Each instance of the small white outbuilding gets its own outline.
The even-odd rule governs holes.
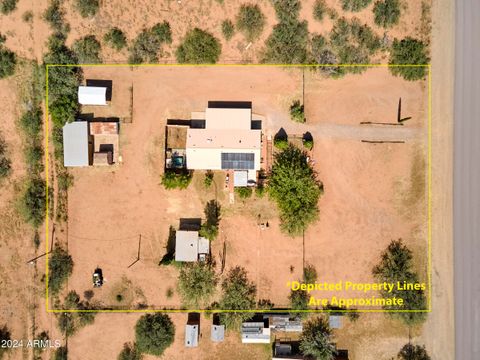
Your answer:
[[[107,89],[106,87],[83,86],[79,86],[78,91],[78,100],[81,105],[107,105],[106,97]]]

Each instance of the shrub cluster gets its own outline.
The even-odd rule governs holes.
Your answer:
[[[209,301],[215,292],[217,281],[215,270],[211,263],[207,262],[195,262],[181,267],[178,282],[178,290],[181,297],[183,305],[188,308],[201,308],[207,305]]]
[[[75,0],[75,8],[83,18],[85,18],[94,16],[97,12],[99,8],[99,0]]]
[[[94,322],[96,312],[84,312],[78,311],[80,312],[70,312],[60,313],[57,319],[59,329],[67,336],[71,336],[79,329]],[[88,301],[81,301],[79,295],[73,290],[69,292],[65,298],[63,308],[69,310],[88,310],[92,309]]]
[[[357,12],[365,8],[370,4],[372,0],[342,0],[342,9],[348,11]]]
[[[179,63],[200,64],[212,64],[217,62],[221,53],[221,45],[218,39],[208,32],[195,27],[193,30],[188,31],[182,42],[176,50],[176,58]]]
[[[136,38],[133,42],[133,44],[130,49],[129,63],[133,64],[148,63],[154,63],[158,62],[158,57],[162,47],[162,45],[172,43],[172,35],[170,25],[166,20],[165,22],[159,23],[148,29],[144,29]]]
[[[53,31],[58,32],[64,34],[69,33],[70,29],[69,25],[64,21],[65,13],[62,7],[62,0],[51,0],[49,5],[45,11],[43,15],[44,20],[49,24]]]
[[[163,175],[162,180],[162,185],[167,189],[186,189],[190,183],[192,178],[192,173],[188,171],[180,171],[166,170]]]
[[[265,15],[262,12],[260,8],[257,4],[242,4],[240,8],[236,18],[236,25],[237,29],[245,35],[247,41],[254,41],[260,36],[264,29],[266,21]]]
[[[5,40],[6,42],[6,37],[0,34],[0,79],[5,78],[14,74],[17,60],[16,54],[8,49],[4,45]]]
[[[137,350],[140,352],[157,356],[161,356],[165,350],[167,348],[173,343],[175,332],[175,327],[168,315],[159,313],[147,314],[142,316],[137,322],[135,329]]]
[[[373,9],[374,15],[374,20],[376,25],[386,28],[392,27],[394,25],[398,24],[400,17],[400,4],[399,0],[381,0],[376,2]]]
[[[407,37],[401,40],[395,39],[392,46],[389,63],[391,65],[400,65],[399,67],[391,66],[388,68],[394,76],[401,76],[405,79],[411,81],[424,79],[428,70],[426,66],[430,60],[428,53],[427,46],[422,41],[408,37]],[[404,66],[406,65],[418,65],[416,66]]]
[[[222,22],[222,33],[225,39],[225,40],[229,41],[233,36],[235,32],[235,28],[233,23],[231,20],[227,19]]]
[[[304,105],[300,103],[300,100],[294,100],[290,107],[290,116],[292,120],[296,122],[303,123],[306,121],[304,111]]]
[[[122,50],[127,44],[127,40],[125,35],[122,30],[116,27],[114,27],[109,30],[104,36],[103,41],[112,48],[118,51]]]
[[[316,0],[314,4],[313,13],[314,19],[318,21],[322,21],[327,10],[327,6],[326,5],[325,0]]]
[[[101,45],[94,35],[88,35],[74,41],[72,48],[73,51],[79,64],[93,64],[102,62],[101,57]]]
[[[242,199],[246,199],[251,197],[253,192],[252,188],[250,187],[235,187],[235,193]]]
[[[71,274],[73,269],[73,261],[71,257],[66,250],[60,247],[56,247],[53,251],[50,256],[49,263],[49,274],[48,287],[50,295],[55,295],[59,293],[62,287],[68,278]]]
[[[6,15],[12,12],[16,9],[16,7],[18,0],[1,0],[0,3],[0,12],[5,15]]]

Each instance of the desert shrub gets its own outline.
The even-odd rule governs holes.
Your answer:
[[[1,0],[0,3],[0,12],[5,15],[6,15],[12,12],[16,9],[16,7],[18,0]]]
[[[26,222],[31,224],[35,227],[39,227],[43,222],[45,214],[46,196],[46,189],[45,182],[41,179],[31,179],[27,182],[19,201],[19,212]]]
[[[214,173],[211,171],[209,170],[205,172],[204,182],[204,186],[207,188],[208,188],[212,185],[214,177]]]
[[[282,150],[288,149],[289,143],[287,138],[279,138],[275,137],[274,140],[274,145],[277,149]]]
[[[400,351],[397,356],[399,360],[429,360],[431,359],[427,352],[425,348],[425,346],[415,345],[409,343],[405,345],[404,345],[402,349]]]
[[[44,19],[50,26],[54,31],[62,33],[67,33],[70,29],[68,25],[64,22],[65,13],[62,7],[62,0],[50,0],[50,4],[43,14]]]
[[[306,264],[303,271],[303,279],[304,283],[310,284],[311,283],[315,283],[317,279],[317,272],[315,267],[311,264]]]
[[[17,61],[17,58],[15,53],[6,48],[2,45],[0,43],[0,79],[5,78],[14,74]]]
[[[265,15],[262,12],[260,8],[257,4],[242,4],[237,15],[236,20],[236,28],[245,35],[247,41],[253,41],[258,38],[263,31],[266,21]]]
[[[374,20],[376,25],[384,27],[384,28],[388,28],[398,23],[400,18],[400,4],[399,0],[381,0],[376,2],[373,9],[374,15]]]
[[[235,193],[242,199],[246,199],[251,197],[253,192],[252,188],[250,187],[235,187]]]
[[[307,310],[308,308],[309,297],[308,293],[304,290],[291,290],[289,297],[290,304],[290,308],[293,310]],[[304,316],[302,315],[306,313],[300,313],[300,316]]]
[[[53,360],[68,360],[68,350],[66,346],[63,346],[56,349],[54,355]]]
[[[162,355],[166,348],[167,348],[173,343],[175,331],[174,325],[168,315],[159,313],[154,314],[147,314],[142,316],[137,322],[135,329],[137,349],[141,352],[157,356]]]
[[[322,21],[327,9],[327,7],[325,1],[326,0],[316,0],[314,4],[313,11],[313,17],[318,21]]]
[[[342,9],[346,11],[358,12],[359,11],[365,8],[370,4],[372,0],[342,0]]]
[[[322,317],[315,317],[305,323],[300,340],[300,349],[304,355],[317,359],[328,360],[333,360],[337,352],[335,344],[332,337],[332,333],[327,321]]]
[[[233,23],[231,20],[227,19],[222,22],[222,33],[225,39],[228,41],[232,38],[235,32],[235,28]]]
[[[75,0],[75,8],[83,18],[85,18],[94,16],[97,12],[99,8],[99,0]]]
[[[300,103],[300,100],[294,100],[290,107],[290,119],[296,122],[303,123],[305,122],[304,108],[304,105]]]
[[[73,261],[71,257],[67,252],[67,251],[60,247],[56,247],[51,254],[49,261],[49,278],[48,285],[50,294],[54,295],[58,294],[61,289],[63,285],[71,274],[73,269]]]
[[[221,45],[218,39],[208,32],[195,27],[193,30],[188,31],[182,42],[176,50],[176,58],[179,63],[186,63],[199,64],[208,63],[212,64],[217,62],[221,53]]]
[[[7,151],[7,147],[5,142],[3,138],[1,136],[0,139],[0,180],[1,180],[9,176],[11,172],[11,161],[7,155],[6,153]]]
[[[205,306],[214,294],[216,289],[217,279],[214,268],[210,263],[204,262],[193,262],[195,263],[183,265],[180,271],[178,282],[178,291],[182,299],[182,303],[188,308],[200,308]]]
[[[199,235],[204,237],[212,241],[217,237],[221,211],[221,207],[219,203],[215,200],[210,200],[206,205],[204,209],[205,218],[206,218],[205,222],[203,223],[199,232]]]
[[[134,342],[133,344],[129,343],[125,343],[122,350],[119,355],[118,354],[117,360],[141,360],[143,357],[141,353],[138,349],[136,344]]]
[[[75,54],[77,58],[78,63],[82,64],[86,64],[101,63],[101,45],[94,35],[88,35],[73,42],[72,49]]]
[[[25,22],[30,23],[33,19],[33,12],[29,10],[25,12],[22,15],[22,20]]]
[[[260,198],[264,197],[266,193],[267,188],[262,184],[257,184],[257,186],[255,188],[255,195]]]
[[[25,159],[29,172],[33,174],[40,174],[43,170],[43,162],[42,162],[44,154],[43,147],[39,144],[33,144],[25,147]]]
[[[351,310],[347,312],[346,315],[351,322],[355,322],[359,319],[360,315],[360,314],[357,309],[352,309],[354,308],[348,310]]]
[[[22,129],[28,137],[32,138],[36,138],[42,129],[43,120],[42,116],[43,116],[42,110],[39,108],[35,108],[25,112],[20,119],[20,125]]]
[[[62,334],[66,336],[71,336],[78,330],[75,326],[74,318],[74,314],[69,312],[65,312],[58,315],[57,322],[58,327]]]
[[[400,240],[393,240],[381,255],[380,262],[374,267],[372,272],[375,278],[380,281],[390,283],[418,283],[418,276],[413,269],[413,255],[410,249]],[[392,292],[384,291],[381,292],[383,296],[394,297],[403,299],[403,305],[388,306],[384,306],[384,309],[393,310],[426,310],[426,299],[424,290],[400,290],[396,286]],[[413,325],[424,322],[426,318],[426,313],[420,312],[403,312],[399,313],[391,312],[390,314],[404,322],[407,325]]]
[[[162,178],[162,185],[167,189],[186,189],[190,183],[192,178],[191,172],[187,171],[176,172],[171,170],[166,170]]]
[[[172,35],[170,25],[167,21],[160,23],[158,23],[149,29],[144,29],[135,39],[130,49],[129,63],[133,64],[148,63],[154,63],[158,62],[158,58],[162,45],[172,43]]]
[[[123,49],[127,44],[127,40],[125,35],[122,30],[116,27],[114,27],[109,30],[104,36],[104,42],[112,48],[118,51]]]
[[[256,302],[256,285],[248,279],[246,270],[243,267],[237,266],[230,270],[222,283],[222,296],[219,305],[221,309],[234,310],[247,310],[255,308]],[[220,314],[220,322],[231,330],[239,326],[242,322],[251,318],[253,314],[249,313],[233,312],[229,312]]]
[[[263,62],[269,63],[286,64],[295,64],[304,63],[307,58],[308,30],[307,22],[305,21],[295,21],[291,22],[282,22],[274,26],[272,32],[266,41],[265,51],[263,57]]]
[[[317,203],[323,191],[323,185],[316,179],[316,175],[314,171],[307,162],[306,157],[306,153],[290,144],[286,149],[276,154],[273,166],[271,172],[268,185],[269,189],[269,196],[276,202],[280,212],[281,228],[284,232],[291,236],[296,236],[301,235],[306,228],[318,218],[319,211]]]
[[[425,65],[429,63],[428,51],[426,45],[419,40],[407,37],[399,41],[396,39],[394,40],[390,54],[389,65]],[[424,79],[427,71],[427,66],[418,66],[414,67],[408,66],[390,66],[389,68],[392,74],[396,76],[401,76],[405,79],[411,81]]]
[[[2,325],[4,326],[0,327],[0,342],[2,343],[11,340],[11,334],[9,330],[6,325]],[[0,348],[0,358],[1,360],[6,353],[7,353],[8,349],[8,347],[2,346]]]
[[[279,22],[285,22],[296,21],[300,12],[301,4],[299,0],[271,0]]]
[[[73,184],[74,177],[68,172],[66,168],[62,168],[62,170],[61,171],[57,170],[57,186],[59,191],[67,191]]]

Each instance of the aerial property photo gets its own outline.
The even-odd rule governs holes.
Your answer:
[[[67,289],[89,294],[91,309],[209,310],[290,311],[299,314],[303,311],[428,310],[427,170],[428,166],[428,89],[425,82],[409,82],[391,75],[387,67],[371,67],[360,77],[324,81],[309,67],[174,67],[82,66],[84,82],[76,89],[81,110],[76,120],[62,126],[63,165],[71,178],[63,210],[66,224],[54,233],[54,243],[67,245],[72,266]],[[403,274],[392,275],[388,258],[402,255],[408,258]],[[50,295],[55,295],[61,280],[50,274]],[[234,301],[229,291],[244,286],[242,302]],[[55,251],[49,261],[57,261]]]

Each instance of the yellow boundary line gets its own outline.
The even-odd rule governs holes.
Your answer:
[[[282,313],[286,312],[295,313],[326,313],[335,312],[348,313],[352,312],[367,313],[431,313],[432,276],[431,241],[432,232],[431,219],[432,209],[431,198],[432,170],[432,130],[431,107],[432,103],[431,88],[431,64],[400,64],[396,65],[388,64],[326,64],[322,65],[312,64],[196,64],[47,64],[45,74],[46,78],[45,121],[45,162],[46,184],[46,215],[45,219],[46,251],[46,269],[45,273],[46,293],[46,313],[146,313],[184,313],[188,312],[209,313],[234,313],[238,312],[247,313]],[[48,108],[49,80],[49,67],[192,67],[291,67],[295,68],[310,67],[382,67],[386,68],[393,67],[428,67],[428,126],[428,149],[427,153],[428,165],[427,185],[428,189],[427,204],[427,242],[428,254],[427,269],[428,295],[427,299],[428,309],[420,310],[396,310],[374,309],[342,310],[310,309],[304,310],[282,309],[272,309],[268,310],[254,309],[239,310],[219,309],[214,310],[202,309],[95,309],[88,310],[68,309],[49,309],[49,302],[49,222],[49,113]]]

